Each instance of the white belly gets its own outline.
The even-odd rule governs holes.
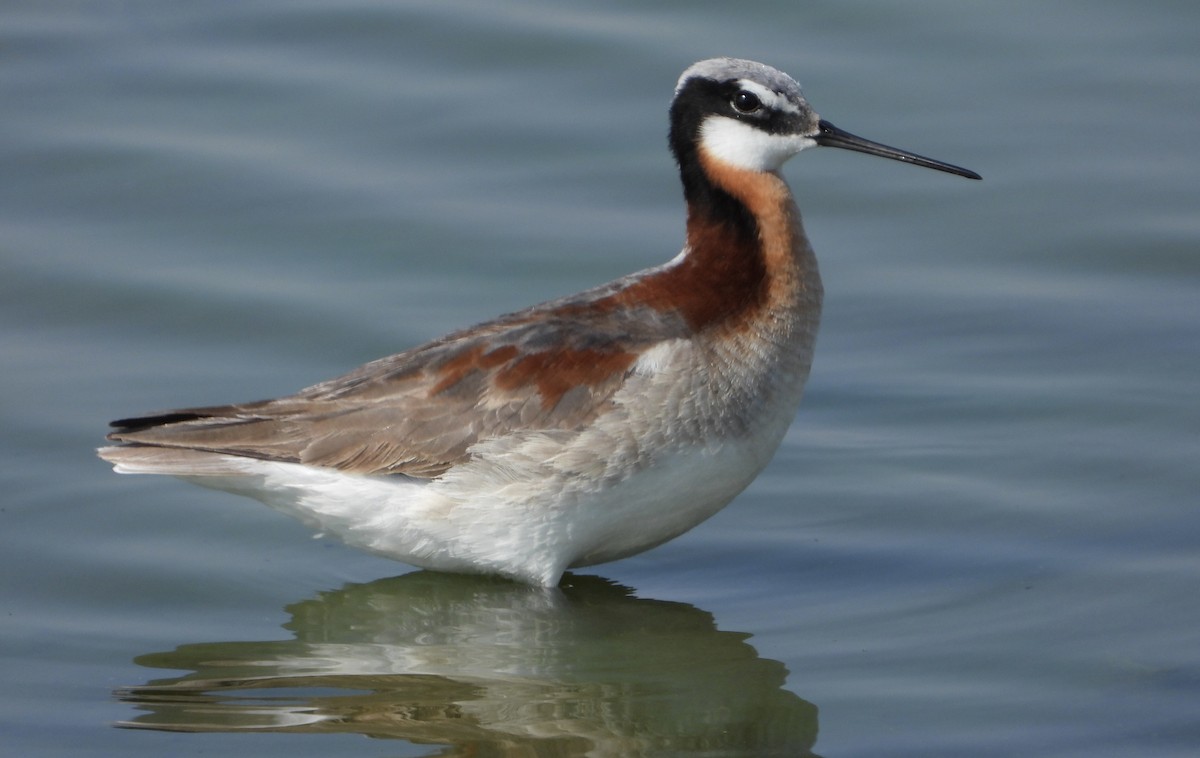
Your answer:
[[[196,483],[251,496],[351,545],[424,568],[466,572],[494,572],[536,584],[555,585],[566,568],[606,562],[647,550],[685,532],[717,512],[749,484],[770,457],[745,442],[674,453],[619,480],[597,480],[553,474],[544,478],[507,462],[467,464],[441,480],[421,482],[401,477],[369,477],[287,463],[233,459],[248,476],[193,478]],[[550,439],[531,447],[542,448]]]

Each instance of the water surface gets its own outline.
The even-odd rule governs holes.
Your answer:
[[[686,3],[310,3],[201,1],[186,4],[13,2],[0,11],[0,167],[0,382],[2,640],[0,726],[7,751],[22,755],[520,755],[1193,755],[1200,742],[1199,488],[1200,260],[1197,9],[1182,3],[926,4],[758,3],[716,8]],[[774,462],[749,490],[710,522],[653,552],[578,574],[560,593],[418,572],[323,540],[253,502],[163,479],[118,477],[91,454],[110,418],[161,408],[276,396],[500,312],[581,289],[672,257],[680,245],[683,207],[665,140],[665,108],[680,70],[717,53],[757,58],[795,74],[822,116],[855,133],[980,170],[982,184],[841,151],[811,151],[786,168],[822,263],[828,301],[806,402]]]

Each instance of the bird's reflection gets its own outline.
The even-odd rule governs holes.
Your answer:
[[[121,690],[118,695],[144,712],[121,726],[176,731],[225,731],[348,732],[450,746],[438,755],[553,756],[632,756],[671,754],[808,756],[817,732],[816,707],[783,688],[786,672],[782,663],[759,657],[742,633],[717,630],[712,615],[689,605],[634,597],[631,590],[593,576],[568,576],[560,590],[548,591],[495,580],[422,572],[341,589],[289,606],[291,640],[188,644],[169,652],[143,655],[136,660],[145,667],[186,670],[191,673]]]

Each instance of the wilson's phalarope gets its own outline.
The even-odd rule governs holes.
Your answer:
[[[430,569],[500,574],[534,584],[556,585],[565,569],[611,561],[655,547],[709,518],[746,487],[770,460],[794,416],[811,363],[823,295],[817,265],[781,167],[791,157],[812,145],[845,148],[978,179],[971,171],[858,138],[817,117],[790,76],[758,62],[721,58],[698,62],[681,74],[670,110],[670,146],[679,165],[687,208],[686,242],[681,253],[666,264],[463,330],[286,397],[247,404],[183,409],[114,421],[110,440],[121,443],[98,451],[120,473],[168,474],[256,498],[356,547]]]

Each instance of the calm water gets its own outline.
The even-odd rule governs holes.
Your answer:
[[[0,742],[4,755],[454,755],[1191,756],[1200,748],[1200,191],[1200,64],[1195,3],[836,3],[648,4],[629,2],[67,2],[28,0],[0,8],[0,349],[2,353],[0,552]],[[758,58],[793,73],[823,116],[856,133],[980,170],[982,184],[834,150],[805,153],[788,168],[825,273],[829,301],[806,403],[773,464],[747,492],[709,523],[656,551],[576,576],[556,595],[487,580],[433,575],[347,550],[252,502],[165,479],[118,477],[92,455],[108,419],[138,411],[279,395],[474,321],[669,259],[683,231],[679,189],[665,145],[665,106],[682,67],[717,53]]]

